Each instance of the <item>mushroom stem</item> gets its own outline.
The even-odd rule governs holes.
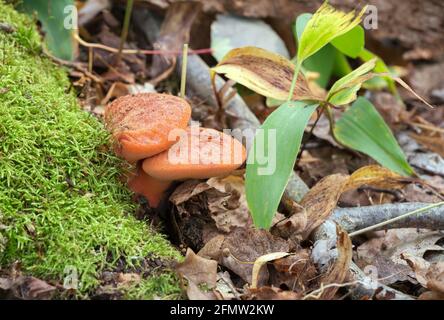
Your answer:
[[[128,186],[135,194],[139,194],[144,196],[148,201],[150,207],[154,208],[158,207],[159,204],[162,199],[164,193],[171,185],[172,181],[168,181],[160,180],[151,176],[146,173],[139,167],[135,175],[128,180]]]

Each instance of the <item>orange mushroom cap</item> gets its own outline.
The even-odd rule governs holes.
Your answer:
[[[168,94],[148,93],[142,93],[140,94],[123,96],[117,99],[107,106],[105,110],[105,121],[107,129],[111,132],[116,142],[115,149],[116,153],[128,161],[133,162],[152,156],[166,150],[177,141],[169,139],[170,131],[176,129],[182,129],[186,128],[191,117],[191,107],[185,100]]]
[[[205,128],[191,127],[186,130],[177,143],[173,145],[170,149],[150,158],[144,160],[142,167],[145,172],[149,175],[160,180],[202,179],[225,175],[236,169],[242,165],[246,158],[246,151],[242,143],[228,135],[216,130]]]

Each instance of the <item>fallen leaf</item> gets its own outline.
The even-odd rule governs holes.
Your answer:
[[[176,270],[179,274],[185,277],[189,280],[197,284],[205,284],[212,288],[215,286],[217,277],[217,262],[215,261],[204,258],[197,255],[190,249],[188,249],[185,258],[185,260],[177,265]]]
[[[268,231],[253,229],[236,229],[225,237],[222,247],[222,251],[219,257],[219,263],[238,275],[247,283],[252,283],[253,266],[256,260],[260,257],[267,254],[277,252],[289,252],[290,248],[288,242],[278,237],[271,235]],[[267,268],[262,268],[256,278],[259,286],[267,282],[269,274]]]
[[[51,299],[54,295],[57,288],[40,279],[30,276],[20,276],[16,278],[0,278],[0,297],[20,299],[27,300],[47,300]]]
[[[389,170],[376,165],[371,165],[360,168],[351,175],[341,174],[334,174],[327,176],[322,179],[307,192],[300,204],[305,209],[307,222],[305,227],[302,232],[302,238],[306,239],[311,233],[315,229],[325,221],[332,213],[342,193],[361,187],[363,185],[367,185],[388,188],[399,188],[409,181],[409,180]],[[300,227],[295,227],[296,223],[292,222],[292,216],[279,222],[277,226],[281,235],[301,232]]]
[[[227,77],[266,97],[269,97],[280,100],[287,100],[294,72],[294,65],[286,58],[274,53],[255,47],[244,47],[231,50],[212,70],[214,73],[223,74]],[[302,73],[299,73],[293,98],[300,100],[306,99],[309,100],[322,100],[323,97],[317,93],[311,92],[306,79]]]
[[[305,240],[310,235],[312,231],[324,222],[331,214],[336,205],[344,187],[348,183],[349,179],[348,175],[338,174],[333,174],[322,179],[305,195],[300,204],[306,209],[307,215],[307,224],[302,234]]]
[[[398,189],[403,187],[408,181],[406,178],[386,168],[382,167],[378,165],[370,165],[361,168],[353,172],[343,190],[343,192],[361,187],[361,186],[366,185],[384,189]]]
[[[320,283],[324,285],[335,284],[342,284],[346,277],[349,271],[350,266],[352,259],[352,244],[349,236],[346,231],[342,230],[339,226],[336,227],[337,237],[337,242],[336,247],[338,252],[338,256],[333,265],[327,273],[320,278]],[[335,286],[323,290],[319,298],[319,299],[328,300],[333,299],[336,293],[339,288]]]
[[[378,268],[378,277],[383,284],[391,284],[397,281],[405,281],[412,279],[412,274],[407,264],[401,257],[401,255],[408,255],[422,259],[425,252],[431,250],[443,252],[444,248],[435,244],[438,240],[444,237],[443,233],[435,231],[419,230],[412,228],[403,228],[377,232],[378,237],[368,240],[357,248],[355,262],[361,269],[365,269],[367,265],[372,265]]]
[[[301,293],[306,291],[313,280],[317,278],[318,272],[310,257],[310,250],[306,249],[300,249],[288,256],[274,261],[270,270],[270,282],[273,286],[281,288],[286,287],[295,292]]]
[[[217,283],[216,287],[214,291],[215,291],[221,300],[229,300],[238,299],[240,295],[240,294],[235,287],[231,279],[230,273],[226,271],[224,272],[219,272],[217,275]]]
[[[217,261],[207,259],[197,255],[190,249],[188,249],[184,261],[180,263],[176,266],[176,271],[180,276],[185,278],[188,280],[187,293],[189,299],[192,300],[210,299],[215,296],[210,293],[211,289],[215,288],[217,279]]]
[[[436,292],[430,291],[429,291],[422,293],[418,298],[418,300],[444,300],[444,294]]]
[[[413,270],[415,272],[416,278],[421,285],[426,288],[441,295],[444,294],[444,262],[441,261],[437,262],[430,263],[422,258],[420,257],[416,257],[412,255],[407,253],[403,253],[401,258],[405,260]]]
[[[301,295],[297,293],[292,291],[287,291],[275,287],[263,286],[256,289],[250,288],[247,292],[242,298],[248,300],[299,300],[301,297]]]

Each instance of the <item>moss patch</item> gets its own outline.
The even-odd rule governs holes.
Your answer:
[[[0,0],[0,22],[14,26],[15,31],[11,33],[0,31],[0,267],[8,268],[12,262],[19,260],[24,273],[62,284],[67,269],[74,267],[79,274],[79,295],[86,298],[99,285],[102,271],[111,269],[119,259],[124,259],[128,265],[135,265],[149,255],[169,259],[180,256],[161,235],[131,215],[136,210],[129,192],[119,179],[121,163],[108,149],[109,136],[99,121],[79,108],[74,94],[66,92],[69,84],[65,71],[56,66],[41,54],[41,42],[33,23]],[[179,292],[174,276],[167,272],[159,276],[145,278],[138,286],[127,290],[127,296],[134,298],[150,298],[154,296],[167,296]]]

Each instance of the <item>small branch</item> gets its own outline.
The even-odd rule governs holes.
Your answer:
[[[102,83],[103,81],[102,79],[96,76],[91,72],[90,72],[84,68],[80,62],[76,62],[68,61],[58,58],[54,56],[43,46],[43,54],[53,61],[53,62],[63,66],[69,67],[79,71],[83,73],[97,83]]]
[[[118,51],[115,63],[116,67],[120,62],[122,57],[122,53],[128,34],[129,27],[134,1],[135,0],[127,0],[127,4],[125,12],[124,22],[120,39],[120,42]]]
[[[444,128],[441,128],[430,125],[414,122],[409,122],[408,124],[415,126],[419,128],[431,131],[436,132],[444,133]]]
[[[444,202],[438,202],[440,203],[435,203],[406,213],[385,221],[367,227],[351,233],[348,235],[351,237],[365,233],[373,230],[382,228],[383,227],[416,214],[424,212],[429,210],[433,208],[439,207],[444,205]]]
[[[429,203],[400,203],[348,208],[337,208],[329,220],[334,221],[342,226],[347,232],[352,233],[356,231],[388,221],[390,221],[390,224],[379,225],[378,229],[395,228],[405,228],[409,227],[418,228],[436,229],[440,230],[444,229],[444,206],[439,206],[441,202],[428,209],[427,214],[418,214],[420,215],[411,214],[412,212],[430,205]],[[398,217],[402,217],[402,219],[393,219]]]
[[[182,51],[172,50],[152,50],[130,49],[123,49],[121,54],[133,54],[156,55],[164,55],[166,56],[171,55],[180,56],[182,53]],[[118,53],[119,49],[96,43],[91,43],[84,40],[76,33],[74,33],[73,36],[76,41],[82,46],[89,48],[99,49],[102,50],[113,53]],[[212,54],[212,48],[204,48],[206,49],[189,50],[189,54]]]

